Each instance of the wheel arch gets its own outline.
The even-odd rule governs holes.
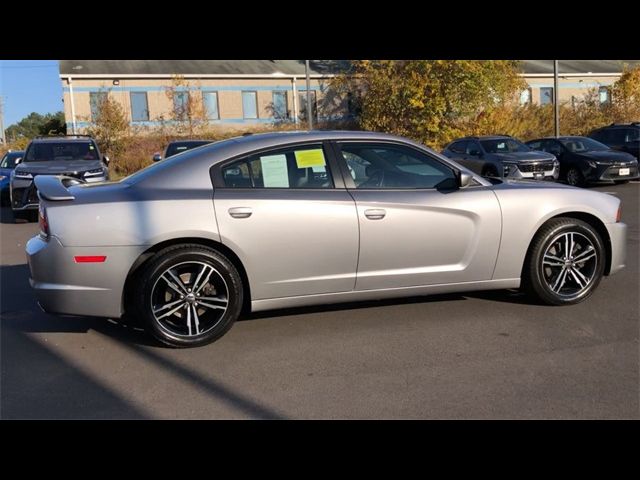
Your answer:
[[[129,308],[131,299],[138,274],[142,271],[144,266],[159,252],[168,247],[183,244],[193,244],[205,246],[214,249],[227,257],[234,265],[240,275],[244,289],[244,295],[242,311],[249,312],[251,304],[251,296],[250,285],[245,267],[239,257],[228,247],[221,243],[211,239],[199,237],[179,237],[160,242],[150,247],[141,254],[139,256],[130,268],[125,281],[122,297],[122,311],[126,313]]]
[[[521,270],[521,278],[524,271],[524,267],[530,256],[534,244],[534,240],[542,228],[551,220],[559,218],[571,218],[581,220],[587,223],[595,229],[602,239],[605,250],[605,267],[604,274],[609,275],[611,268],[612,249],[610,235],[604,223],[596,216],[590,213],[575,211],[568,212],[563,212],[548,218],[537,228],[530,241],[523,263]]]

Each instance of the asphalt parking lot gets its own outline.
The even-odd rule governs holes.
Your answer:
[[[107,320],[50,316],[40,311],[29,288],[24,243],[37,232],[37,224],[15,224],[7,208],[1,210],[1,352],[0,417],[4,419],[212,419],[235,418],[287,419],[548,419],[640,419],[639,382],[639,182],[624,185],[598,187],[594,190],[613,192],[623,200],[623,219],[629,226],[628,263],[624,271],[604,280],[592,298],[582,304],[563,308],[532,305],[518,293],[506,291],[437,296],[260,313],[242,319],[218,342],[198,349],[178,350],[158,346],[139,329]]]

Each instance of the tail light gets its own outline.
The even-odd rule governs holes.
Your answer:
[[[47,216],[46,209],[42,203],[40,203],[39,208],[39,212],[38,212],[40,232],[41,236],[45,238],[49,238],[50,234],[49,225]]]
[[[616,223],[621,221],[621,215],[622,207],[622,203],[620,203],[617,211],[616,218]]]

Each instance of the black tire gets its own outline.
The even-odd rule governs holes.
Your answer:
[[[21,211],[13,211],[13,215],[15,223],[28,223],[34,221],[33,216],[33,212],[28,210],[23,210]],[[37,211],[36,214],[37,215]]]
[[[565,176],[566,184],[577,187],[582,187],[586,184],[584,176],[578,167],[570,167],[567,171]]]
[[[604,273],[606,257],[606,253],[602,239],[596,229],[589,224],[581,220],[564,217],[560,217],[547,221],[532,240],[523,268],[522,281],[523,289],[534,298],[550,305],[569,305],[581,302],[590,296],[597,287]],[[556,239],[567,233],[573,233],[577,246],[579,241],[585,244],[591,243],[591,250],[589,247],[576,251],[574,258],[587,258],[595,251],[595,260],[588,260],[580,266],[580,262],[572,263],[565,276],[569,286],[563,291],[562,273],[564,267],[544,265],[543,261],[545,253],[549,254],[549,250],[560,244]],[[584,287],[575,292],[571,292],[569,285],[573,284],[578,289],[577,277],[580,273],[588,279]],[[562,281],[557,293],[549,283],[556,283]],[[563,259],[560,254],[554,255]],[[571,270],[578,270],[575,274]]]
[[[169,247],[157,253],[140,274],[135,300],[136,313],[140,316],[151,334],[162,343],[175,347],[195,347],[205,345],[213,342],[222,336],[230,329],[242,311],[244,290],[241,278],[235,266],[226,257],[216,250],[198,244],[185,244]],[[179,310],[165,319],[157,320],[156,315],[160,316],[174,309],[173,306],[159,313],[157,307],[155,316],[153,309],[154,302],[163,297],[162,302],[181,302],[181,297],[164,282],[160,278],[170,267],[181,280],[186,279],[182,285],[177,285],[181,291],[200,279],[200,283],[205,282],[203,293],[209,288],[217,295],[219,289],[226,298],[226,310],[216,319],[217,310],[202,306],[202,300],[199,307],[197,302],[206,297],[194,298],[195,291],[189,295],[192,303],[178,303]],[[192,318],[195,332],[199,332],[196,319],[203,321],[203,312],[210,317],[211,327],[204,323],[203,332],[196,333],[192,331]],[[199,276],[196,269],[207,264],[209,269],[202,269],[203,275]],[[193,274],[188,270],[193,265]],[[180,269],[187,269],[181,275]],[[211,270],[210,279],[206,275]],[[199,309],[200,314],[194,313]],[[167,299],[172,294],[173,298]]]

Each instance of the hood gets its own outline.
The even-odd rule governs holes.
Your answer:
[[[76,161],[55,161],[33,162],[24,162],[19,164],[16,168],[16,172],[25,172],[33,174],[47,174],[51,175],[66,174],[71,174],[83,172],[103,167],[104,165],[101,160],[78,160]]]
[[[492,154],[501,161],[518,162],[550,161],[555,159],[555,156],[546,152],[536,151],[530,151],[528,152],[521,152],[499,153]]]
[[[603,163],[628,163],[633,162],[636,160],[634,156],[628,153],[614,150],[607,150],[603,151],[594,151],[579,153],[575,153],[576,156],[589,160],[594,160]]]

